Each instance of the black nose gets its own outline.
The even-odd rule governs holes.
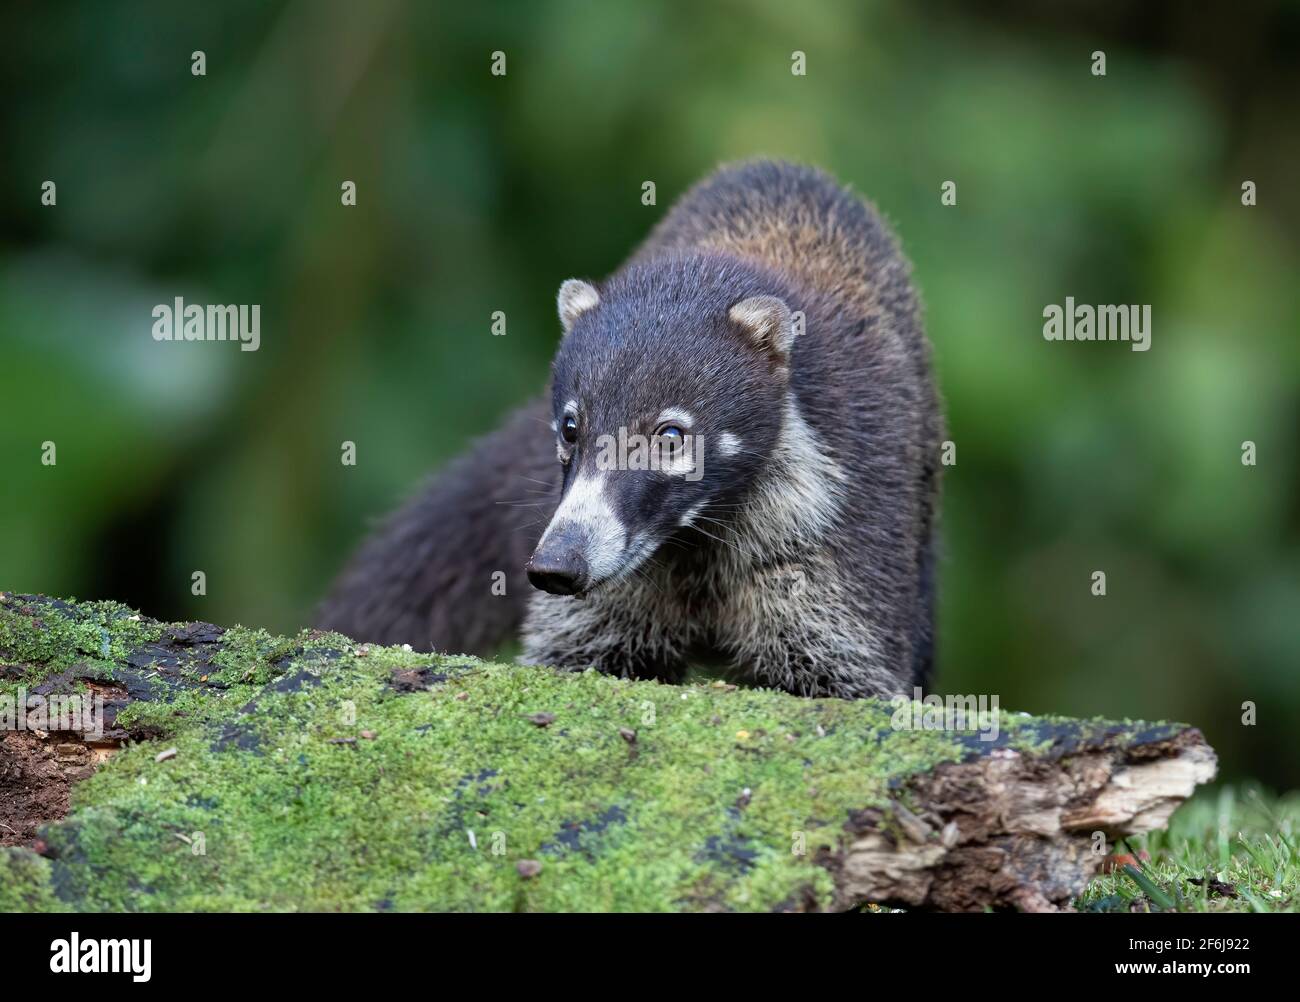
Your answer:
[[[588,570],[586,562],[579,552],[569,552],[535,553],[527,568],[527,574],[531,584],[538,589],[557,595],[570,595],[583,591],[588,582]]]

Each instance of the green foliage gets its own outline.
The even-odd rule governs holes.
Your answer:
[[[1224,787],[1202,790],[1176,812],[1166,829],[1130,839],[1116,852],[1138,854],[1139,866],[1124,865],[1111,874],[1096,878],[1078,902],[1079,909],[1096,911],[1165,910],[1188,911],[1295,911],[1300,900],[1300,855],[1296,848],[1300,825],[1300,797],[1272,797],[1253,787]]]

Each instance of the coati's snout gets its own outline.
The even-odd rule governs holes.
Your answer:
[[[534,553],[526,568],[530,583],[538,589],[557,595],[573,595],[585,591],[590,584],[589,566],[586,559],[587,533],[580,527],[566,521],[557,532],[550,533]]]
[[[626,570],[629,563],[628,533],[624,520],[615,510],[617,492],[606,493],[612,487],[607,476],[597,471],[586,471],[573,479],[526,567],[530,583],[538,589],[557,595],[580,595]]]

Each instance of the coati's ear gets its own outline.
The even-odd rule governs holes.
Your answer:
[[[585,281],[577,279],[567,279],[560,287],[557,297],[558,315],[565,335],[569,332],[573,324],[581,314],[595,307],[601,301],[596,287]]]
[[[787,359],[794,336],[791,311],[782,299],[769,295],[761,295],[744,299],[730,308],[729,317],[759,347],[769,352],[781,362]]]

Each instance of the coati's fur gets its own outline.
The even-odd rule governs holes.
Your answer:
[[[682,197],[625,266],[598,287],[571,279],[558,297],[564,335],[554,363],[551,393],[526,405],[426,487],[367,541],[323,607],[318,622],[362,640],[486,654],[521,630],[524,661],[675,681],[693,660],[722,660],[755,681],[797,693],[848,697],[908,693],[930,673],[934,650],[935,530],[943,424],[908,266],[886,226],[872,208],[816,169],[759,160],[722,168]],[[666,443],[703,439],[702,475],[695,479],[660,471],[598,469],[596,439],[622,428]]]

